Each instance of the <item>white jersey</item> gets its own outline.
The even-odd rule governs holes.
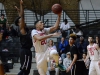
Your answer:
[[[100,54],[100,50],[97,50],[96,45],[98,45],[94,43],[92,46],[88,45],[87,47],[89,55],[91,60],[97,61],[100,60],[100,56],[99,58]]]
[[[36,40],[32,37],[34,37],[34,35],[39,34],[37,35],[43,36],[48,34],[50,30],[50,28],[45,28],[41,31],[35,30],[36,29],[32,30],[32,32],[31,33],[33,45],[35,48],[36,53],[45,52],[46,51],[48,46],[47,45],[47,40],[43,40],[39,41],[40,40]]]

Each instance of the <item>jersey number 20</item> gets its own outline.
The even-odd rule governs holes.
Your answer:
[[[41,46],[42,45],[46,44],[46,40],[42,40],[41,42]]]

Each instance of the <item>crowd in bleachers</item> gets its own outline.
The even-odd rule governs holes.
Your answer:
[[[56,47],[60,57],[59,58],[59,64],[60,64],[64,65],[66,69],[67,69],[70,64],[72,60],[71,59],[71,54],[68,48],[69,43],[68,45],[68,39],[63,37],[59,39],[61,40],[59,41],[58,42],[58,43]],[[85,61],[87,54],[87,45],[89,44],[87,38],[86,40],[83,36],[79,36],[81,37],[78,37],[75,43],[75,45],[76,45],[78,49],[78,53],[81,55],[79,55],[80,57],[79,58],[83,60],[83,61]],[[48,63],[49,65],[48,66],[48,70],[47,75],[70,75],[70,71],[69,73],[67,73],[64,71],[59,70],[59,68],[55,68],[54,65],[55,62],[52,60]],[[86,68],[84,75],[88,75],[90,62],[90,59],[89,59],[85,62],[84,62],[85,64],[85,70]],[[94,43],[100,44],[98,43],[100,43],[100,39],[99,36],[95,36]],[[51,44],[49,40],[49,47],[55,47],[55,45],[53,41],[53,39]]]
[[[90,35],[94,35],[93,32],[89,31],[87,32],[89,33],[85,33],[85,36],[82,31],[79,27],[80,26],[76,26],[74,31],[72,28],[71,31],[72,29],[72,33],[77,35],[77,38],[75,44],[78,50],[79,57],[77,58],[82,59],[80,60],[84,62],[84,63],[83,67],[81,64],[81,68],[83,68],[83,71],[84,75],[88,75],[89,71],[89,68],[91,60],[89,58],[86,62],[85,59],[86,61],[87,51],[87,46],[89,45],[87,36]],[[66,31],[68,30],[67,27],[64,27],[63,25],[61,32],[62,32],[62,36],[58,42],[57,43],[57,50],[59,54],[60,58],[59,56],[59,64],[65,65],[64,66],[66,70],[70,65],[72,61],[71,59],[71,55],[69,47],[69,40],[67,35],[68,35],[70,34]],[[48,68],[47,75],[71,75],[71,71],[68,72],[60,70],[59,68],[55,68],[54,64],[55,66],[55,64],[54,60],[51,60],[48,64]],[[100,48],[100,39],[98,35],[98,32],[97,35],[95,33],[94,39],[94,43],[98,44]],[[53,41],[51,42],[53,43],[49,43],[50,47],[55,47],[55,45]],[[66,23],[65,21],[65,25],[67,25],[66,22],[69,22],[67,21],[65,19]],[[66,30],[63,30],[63,27],[66,28]],[[64,25],[64,22],[63,23]]]
[[[0,22],[0,60],[2,60],[4,67],[6,72],[8,72],[10,68],[13,68],[13,66],[12,66],[14,62],[18,62],[19,54],[20,44],[18,36],[18,32],[12,27],[14,26],[8,25],[7,19],[4,17],[6,15],[2,14],[1,13]]]

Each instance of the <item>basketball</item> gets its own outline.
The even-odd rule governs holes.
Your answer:
[[[62,6],[59,4],[54,4],[52,7],[52,9],[53,13],[58,14],[62,12]]]

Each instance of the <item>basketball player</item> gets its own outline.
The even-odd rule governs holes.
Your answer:
[[[91,63],[90,64],[89,71],[89,75],[100,75],[100,49],[98,45],[98,44],[93,43],[93,37],[91,36],[88,37],[89,45],[87,47],[87,56],[85,62],[90,56]]]
[[[23,6],[23,2],[24,1],[20,0],[20,11],[16,6],[14,7],[18,10],[19,16],[20,17],[16,18],[15,23],[15,25],[19,26],[19,30],[20,30],[19,34],[21,46],[22,46],[20,52],[20,61],[21,65],[20,69],[21,71],[17,74],[20,75],[29,75],[31,67],[32,55],[32,53],[30,49],[32,46],[31,32],[28,32],[30,31],[25,28],[24,14]]]
[[[58,13],[58,17],[56,23],[54,24],[55,25],[49,28],[44,28],[44,23],[41,21],[40,20],[36,21],[34,25],[35,25],[36,29],[33,29],[31,33],[32,37],[33,44],[35,48],[36,56],[36,58],[37,68],[40,75],[46,75],[47,69],[47,59],[49,53],[51,57],[52,56],[56,63],[57,64],[59,60],[59,56],[58,55],[57,50],[47,50],[48,45],[47,47],[48,43],[47,45],[47,38],[53,37],[54,36],[59,35],[59,33],[55,33],[49,34],[52,32],[56,30],[57,30],[57,29],[59,26],[61,16],[61,12],[59,15]],[[54,52],[55,55],[53,55]],[[51,52],[48,52],[49,51]]]
[[[66,72],[70,72],[71,70],[71,75],[83,75],[85,70],[85,66],[84,61],[81,61],[80,58],[78,51],[78,50],[75,44],[76,36],[75,34],[70,34],[69,39],[69,51],[71,54],[71,59],[72,61],[68,68],[67,67]]]

